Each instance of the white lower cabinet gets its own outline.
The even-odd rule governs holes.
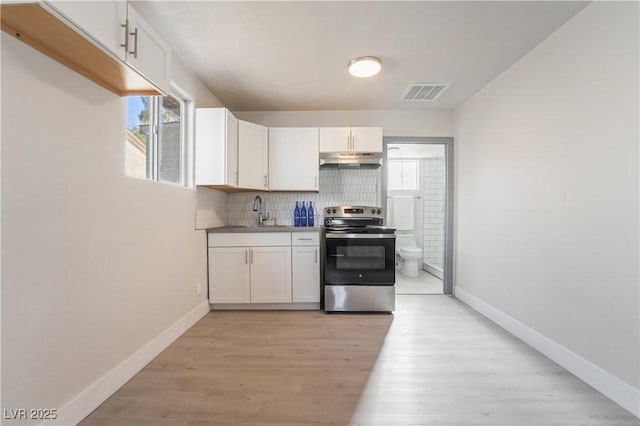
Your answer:
[[[320,299],[319,268],[319,246],[297,246],[292,248],[292,272],[293,290],[292,299],[294,303],[300,303],[307,302],[318,303]]]
[[[319,234],[312,232],[248,232],[244,233],[209,233],[208,263],[209,267],[209,299],[211,304],[248,304],[319,303],[320,298],[319,275]]]
[[[251,303],[290,303],[292,300],[291,277],[291,247],[254,247],[250,249],[251,277]]]
[[[250,303],[250,287],[251,283],[250,278],[249,251],[249,247],[209,247],[208,253],[209,261],[209,296],[211,303]]]

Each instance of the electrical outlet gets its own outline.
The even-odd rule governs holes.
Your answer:
[[[199,296],[202,294],[202,285],[199,281],[197,284],[196,282],[196,295]]]

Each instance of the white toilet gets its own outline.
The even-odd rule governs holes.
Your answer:
[[[420,264],[422,261],[422,249],[417,247],[414,232],[414,197],[410,196],[395,196],[389,198],[387,207],[389,211],[390,225],[396,227],[396,265],[402,275],[407,277],[414,278],[419,276]]]
[[[414,278],[419,276],[419,264],[422,260],[422,249],[418,248],[413,234],[396,234],[396,264],[399,269],[401,274],[407,277]]]

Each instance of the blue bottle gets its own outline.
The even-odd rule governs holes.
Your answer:
[[[303,200],[302,204],[302,208],[300,210],[300,226],[306,227],[307,225],[307,211],[305,207],[305,203]]]
[[[294,211],[294,226],[299,227],[300,225],[300,210],[298,205],[298,201],[296,201],[296,205]]]
[[[307,211],[307,216],[308,218],[307,223],[309,227],[313,227],[314,225],[314,210],[312,206],[312,201],[309,201],[309,207]]]

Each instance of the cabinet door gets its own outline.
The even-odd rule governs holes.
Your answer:
[[[346,152],[351,150],[350,146],[351,137],[350,132],[350,128],[346,127],[344,128],[338,127],[319,128],[319,152]]]
[[[266,190],[268,186],[268,129],[263,126],[241,120],[238,120],[238,187],[245,189],[251,189]]]
[[[222,248],[212,247],[208,249],[209,277],[209,297],[210,303],[249,303],[251,299],[250,294],[250,282],[249,247],[226,247]]]
[[[319,153],[318,146],[318,128],[269,128],[269,153],[268,157],[269,163],[269,190],[296,190],[311,191],[318,190]]]
[[[292,299],[294,303],[299,302],[311,302],[316,303],[320,301],[319,266],[319,246],[301,246],[292,248]]]
[[[383,133],[381,127],[351,127],[352,147],[352,151],[357,152],[382,152],[383,140]]]
[[[129,3],[127,11],[128,27],[129,33],[127,47],[126,62],[165,93],[169,93],[170,87],[171,52],[166,42],[161,39],[151,27]]]
[[[251,303],[290,303],[292,299],[291,294],[291,246],[285,247],[252,247],[250,252],[251,274]]]
[[[226,137],[225,152],[226,164],[225,162],[226,170],[226,185],[234,187],[238,187],[238,120],[229,110],[225,109],[226,121]]]
[[[124,1],[113,1],[63,1],[47,2],[47,5],[55,9],[99,44],[104,47],[121,60],[125,60],[125,50],[123,46],[125,37],[125,32],[124,25],[126,21],[127,9],[127,3]]]
[[[196,108],[195,139],[196,146],[195,153],[195,181],[197,185],[209,185],[237,187],[237,177],[238,121],[226,108]]]

